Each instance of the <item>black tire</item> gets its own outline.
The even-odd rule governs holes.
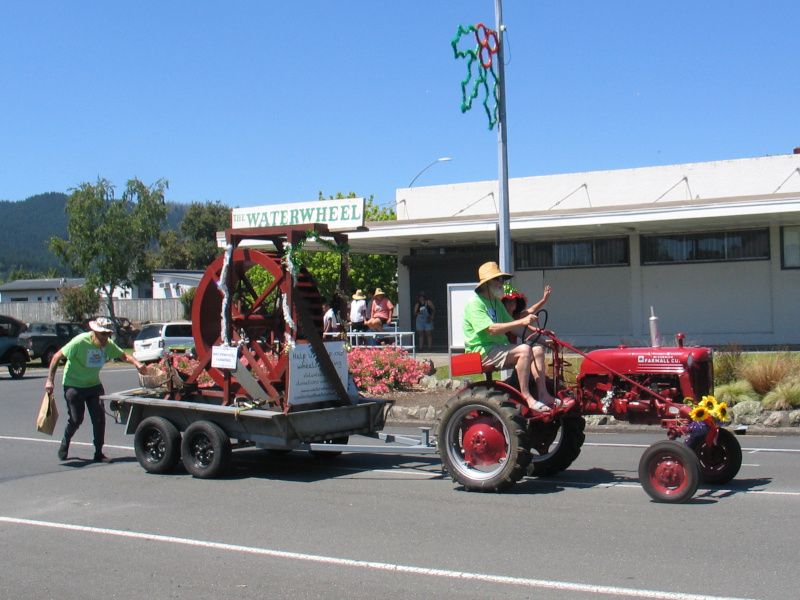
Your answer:
[[[56,349],[52,348],[48,348],[42,355],[41,360],[42,366],[46,368],[50,366],[52,359],[56,352]]]
[[[195,477],[209,479],[218,477],[225,473],[230,463],[232,451],[230,439],[220,427],[214,423],[207,421],[198,421],[191,424],[184,433],[181,445],[181,456],[184,466],[189,473]]]
[[[583,417],[565,417],[548,422],[534,421],[530,422],[528,429],[531,441],[531,449],[532,459],[528,471],[529,475],[540,477],[551,477],[569,468],[578,457],[585,439],[585,421]]]
[[[667,503],[682,503],[693,497],[700,482],[700,464],[696,454],[687,446],[681,442],[669,440],[665,440],[653,444],[645,451],[641,457],[638,470],[641,484],[647,494],[655,501]]]
[[[716,444],[712,446],[707,445],[705,435],[699,437],[691,442],[690,447],[697,455],[700,463],[701,477],[704,482],[715,484],[723,484],[731,480],[737,475],[742,463],[742,451],[738,440],[733,433],[725,429],[720,429]]]
[[[181,435],[173,423],[162,417],[148,417],[139,424],[136,430],[134,438],[134,446],[136,458],[142,467],[151,474],[162,474],[170,472],[174,469],[180,458]]]
[[[16,351],[11,357],[8,367],[8,372],[12,379],[21,379],[25,374],[27,366],[27,358],[24,353],[20,351]]]
[[[500,492],[511,487],[524,476],[531,459],[526,422],[518,405],[510,400],[507,394],[491,388],[470,388],[449,400],[445,406],[437,432],[438,440],[438,451],[444,467],[454,480],[460,484],[468,491],[483,491]]]
[[[333,458],[342,454],[342,451],[338,450],[333,450],[329,451],[325,450],[308,450],[311,454],[318,458]],[[342,436],[344,437],[335,438],[331,440],[326,440],[320,443],[327,444],[341,444],[343,445],[349,443],[349,436]]]

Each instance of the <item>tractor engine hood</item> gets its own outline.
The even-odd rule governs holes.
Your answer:
[[[594,374],[607,374],[609,369],[626,375],[641,374],[679,374],[690,368],[694,364],[711,361],[713,356],[712,350],[708,348],[654,348],[650,347],[632,348],[621,346],[614,349],[602,349],[589,352],[582,362],[580,371],[581,375]]]

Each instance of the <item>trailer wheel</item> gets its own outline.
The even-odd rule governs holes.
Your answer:
[[[139,424],[136,430],[134,438],[134,446],[136,458],[142,467],[150,473],[157,474],[168,473],[174,469],[180,457],[180,449],[181,439],[179,431],[172,422],[162,417],[148,417]]]
[[[641,457],[638,470],[641,484],[647,494],[657,502],[672,503],[681,503],[687,501],[696,493],[700,480],[700,464],[696,454],[688,447],[679,441],[665,440],[653,444],[645,451]]]
[[[725,429],[719,429],[716,445],[710,446],[706,443],[706,436],[701,436],[692,441],[690,448],[697,454],[700,464],[701,476],[703,481],[714,484],[726,483],[735,477],[741,467],[742,459],[742,452],[740,444],[733,433]]]
[[[20,379],[25,375],[27,364],[27,359],[23,352],[17,350],[11,357],[8,369],[9,374],[12,379]]]
[[[184,466],[189,473],[195,477],[209,479],[218,477],[226,471],[230,463],[232,450],[230,439],[218,425],[209,421],[196,421],[187,427],[184,433],[181,445],[181,456]]]
[[[318,458],[333,458],[342,454],[342,451],[338,450],[308,450],[312,455]],[[342,436],[344,437],[335,438],[330,440],[326,440],[320,443],[327,444],[347,444],[349,441],[349,436]]]
[[[531,440],[532,461],[528,469],[530,475],[540,477],[548,477],[553,476],[567,469],[579,457],[585,438],[585,421],[583,417],[568,417],[553,420],[549,422],[533,421],[529,423],[528,430]]]
[[[511,487],[524,476],[531,459],[526,422],[518,405],[510,400],[507,394],[488,388],[470,388],[450,399],[445,406],[438,429],[438,450],[444,467],[454,480],[464,486],[467,491],[490,491],[499,492]]]

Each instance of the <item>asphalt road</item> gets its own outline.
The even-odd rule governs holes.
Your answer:
[[[106,453],[117,461],[109,465],[90,463],[91,427],[88,418],[72,443],[75,458],[60,464],[55,454],[66,419],[63,412],[53,439],[35,431],[35,418],[43,392],[44,370],[31,370],[20,382],[0,375],[0,598],[26,599],[113,598],[465,598],[529,598],[544,599],[635,598],[694,599],[741,598],[792,599],[800,597],[794,578],[797,562],[800,436],[741,437],[746,456],[738,478],[724,487],[702,487],[693,501],[680,505],[656,504],[643,492],[637,481],[638,460],[646,446],[664,437],[655,427],[652,433],[589,434],[581,455],[570,470],[553,479],[526,479],[505,495],[462,492],[441,473],[438,457],[347,454],[333,460],[319,460],[301,451],[277,458],[257,449],[236,451],[234,471],[224,480],[196,480],[179,468],[173,475],[146,474],[133,457],[132,438],[109,418]],[[108,392],[134,387],[138,381],[132,368],[107,367],[102,375]]]

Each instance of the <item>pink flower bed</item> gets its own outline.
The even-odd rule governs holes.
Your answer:
[[[359,390],[372,394],[388,393],[392,390],[398,390],[407,389],[419,382],[423,374],[421,367],[405,350],[393,346],[375,347],[356,346],[348,352],[348,367]]]

